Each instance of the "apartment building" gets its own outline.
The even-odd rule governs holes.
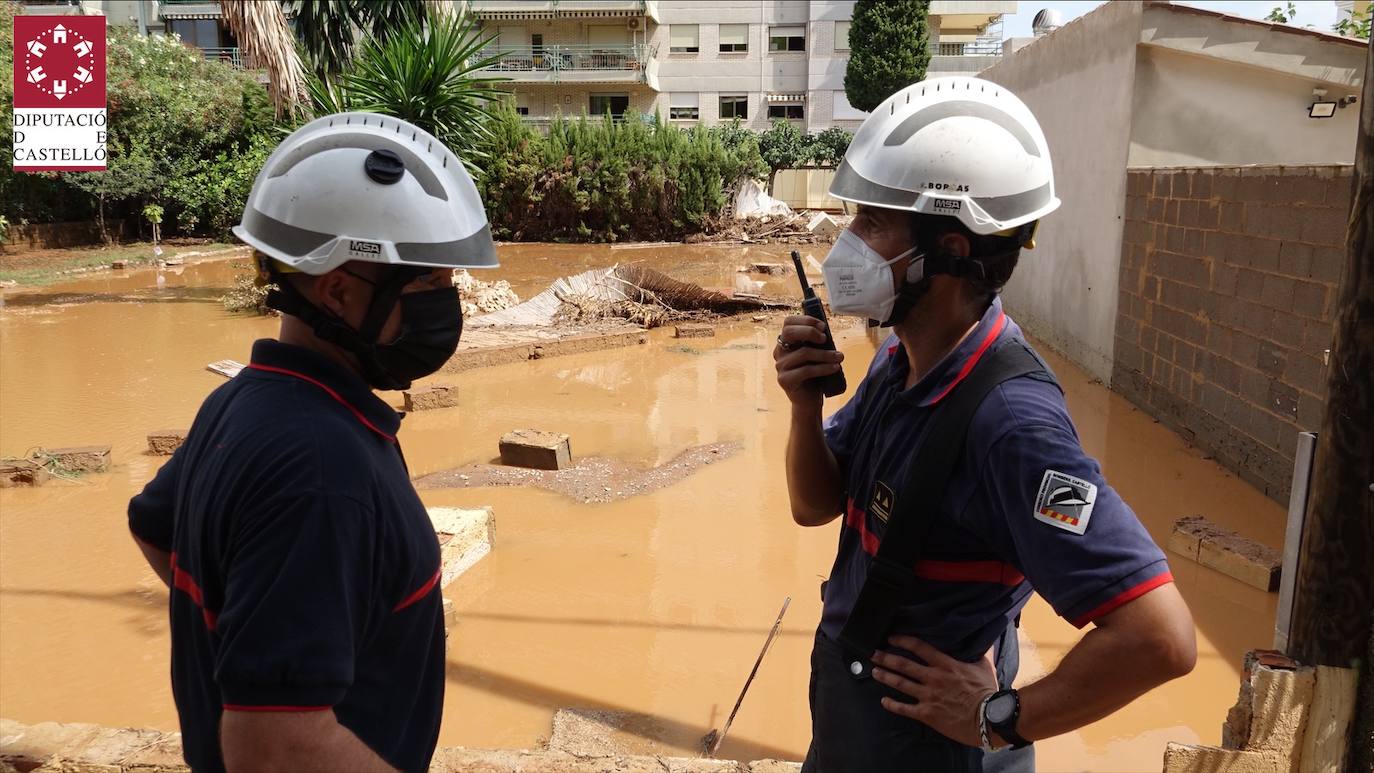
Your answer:
[[[237,43],[229,29],[222,21],[219,3],[215,0],[20,0],[25,14],[82,14],[107,16],[107,25],[136,28],[144,34],[177,34],[185,45],[201,50],[207,58],[220,59],[242,67]]]
[[[556,115],[657,113],[681,126],[739,119],[748,126],[762,131],[776,118],[787,119],[813,134],[835,125],[855,130],[866,114],[852,107],[845,98],[843,80],[849,54],[849,36],[854,0],[459,0],[466,11],[476,16],[496,41],[491,53],[501,58],[492,70],[509,79],[518,110],[540,124]],[[1000,19],[1017,11],[1015,0],[934,0],[930,12],[932,58],[928,70],[931,75],[974,74],[1001,59]]]
[[[507,79],[518,110],[532,123],[544,125],[555,115],[658,114],[680,126],[738,119],[751,128],[765,130],[775,118],[787,119],[811,134],[833,126],[856,130],[866,114],[848,104],[843,84],[855,0],[449,0],[475,17],[494,41],[486,53],[498,59],[489,72]],[[241,64],[236,41],[222,21],[217,0],[23,0],[27,13],[93,13],[106,15],[111,25],[134,26],[147,34],[178,34],[184,43],[202,50],[206,56]],[[1001,60],[1001,18],[1017,10],[1016,0],[933,0],[929,16],[932,52],[929,75],[975,74]]]

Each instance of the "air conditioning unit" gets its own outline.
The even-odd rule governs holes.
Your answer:
[[[627,20],[627,29],[631,31],[637,31],[643,29],[643,19],[639,17],[632,17]]]

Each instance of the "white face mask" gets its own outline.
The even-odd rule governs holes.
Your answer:
[[[841,232],[823,264],[822,269],[832,311],[837,314],[865,317],[883,323],[889,319],[897,297],[897,293],[889,266],[916,252],[917,248],[913,247],[890,260],[885,259],[849,229]],[[907,272],[909,281],[919,281],[921,270],[919,266],[912,266],[917,280],[911,280],[912,271]]]

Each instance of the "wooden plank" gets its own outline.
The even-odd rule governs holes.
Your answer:
[[[1316,686],[1302,742],[1299,773],[1343,773],[1348,749],[1347,739],[1355,713],[1358,672],[1353,669],[1318,666],[1316,670]]]

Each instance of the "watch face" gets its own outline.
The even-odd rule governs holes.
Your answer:
[[[995,725],[1007,722],[1015,710],[1017,701],[1014,695],[1008,693],[997,696],[989,701],[986,708],[986,715],[988,722]]]

